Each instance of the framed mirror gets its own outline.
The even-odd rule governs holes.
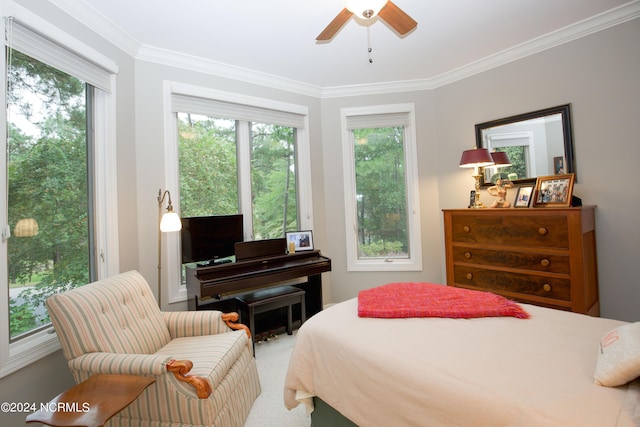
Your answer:
[[[476,146],[487,149],[491,152],[496,151],[502,151],[507,153],[511,164],[503,167],[487,166],[481,179],[481,186],[493,186],[498,179],[508,179],[515,184],[534,183],[538,176],[575,173],[575,160],[571,121],[570,104],[554,107],[491,121],[475,125],[476,137]]]

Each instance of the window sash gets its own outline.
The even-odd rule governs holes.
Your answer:
[[[359,150],[366,151],[377,143],[371,140],[376,138],[366,138],[369,142],[362,143],[363,136],[358,134],[357,130],[363,130],[365,134],[372,136],[378,136],[381,130],[392,129],[401,133],[402,142],[394,147],[402,151],[401,165],[395,164],[396,168],[391,171],[386,170],[395,159],[397,152],[391,153],[377,153],[385,157],[384,164],[380,164],[373,167],[370,162],[380,162],[379,158],[365,158],[361,155],[354,159],[355,180],[356,202],[359,207],[360,215],[356,215],[356,223],[358,230],[357,246],[358,250],[358,260],[383,259],[387,262],[398,259],[406,259],[412,250],[408,247],[407,251],[393,255],[389,254],[390,249],[387,245],[393,245],[391,241],[378,237],[375,242],[368,241],[369,232],[375,230],[380,225],[377,221],[369,222],[366,215],[372,207],[376,210],[377,203],[383,201],[388,202],[390,198],[394,198],[397,204],[393,210],[390,205],[384,216],[391,214],[398,214],[405,219],[395,227],[395,232],[399,231],[397,226],[406,230],[403,237],[394,235],[395,238],[406,239],[407,247],[410,243],[408,228],[408,212],[406,199],[407,189],[406,168],[404,164],[405,158],[405,126],[391,124],[383,126],[377,125],[369,127],[351,129],[351,139],[354,149],[354,158]],[[372,249],[382,242],[385,243],[387,253],[378,255],[366,255],[367,249]],[[380,180],[384,180],[388,186],[401,185],[393,190],[388,187],[383,189],[378,186]],[[374,243],[372,248],[366,244]],[[383,144],[390,141],[385,138]],[[373,184],[375,190],[368,186]],[[387,221],[385,225],[391,225]],[[386,172],[390,174],[381,175]]]
[[[345,182],[344,196],[345,200],[345,215],[347,262],[347,271],[422,271],[422,261],[421,236],[416,140],[415,131],[415,109],[413,104],[394,104],[362,107],[345,108],[341,110],[342,127],[343,167]],[[409,254],[408,258],[358,258],[358,218],[356,192],[354,141],[353,129],[366,128],[393,127],[391,126],[404,126],[404,142],[405,182],[407,213],[407,226]]]
[[[69,193],[63,188],[53,183],[42,185],[49,186],[50,195],[60,200],[72,194],[78,196],[77,202],[81,202],[80,206],[75,203],[68,205],[69,200],[62,203],[67,207],[61,208],[60,215],[76,214],[80,217],[66,217],[67,221],[72,218],[74,222],[86,216],[87,226],[75,230],[69,222],[61,227],[61,232],[67,231],[75,235],[76,243],[62,246],[56,242],[57,238],[44,233],[40,233],[43,244],[65,253],[61,259],[75,257],[74,267],[81,268],[87,275],[73,285],[81,286],[90,282],[95,276],[93,257],[93,251],[88,251],[93,240],[94,206],[91,189],[93,169],[91,165],[93,140],[89,135],[92,128],[92,119],[90,105],[94,88],[74,76],[63,74],[82,86],[82,91],[73,96],[70,104],[78,104],[75,113],[84,116],[82,133],[76,140],[72,134],[69,139],[55,135],[49,136],[54,140],[59,140],[61,149],[67,157],[74,153],[73,160],[69,159],[64,160],[74,162],[74,171],[61,178],[65,180],[70,179],[78,185],[74,193]],[[30,217],[38,219],[40,231],[52,228],[58,221],[53,218],[45,218],[43,200],[25,195],[18,187],[21,181],[14,178],[9,181],[10,202],[6,207],[17,224],[20,218]],[[37,297],[42,306],[34,306],[27,297],[25,304],[12,305],[13,310],[24,306],[34,312],[32,318],[35,324],[31,326],[21,325],[20,316],[10,318],[10,342],[15,342],[50,326],[50,321],[44,312],[43,316],[37,312],[43,310],[46,292],[62,292],[65,288],[64,282],[57,281],[46,285],[46,290]],[[42,249],[35,239],[30,238],[20,239],[16,236],[7,241],[10,255],[7,260],[10,269],[20,263],[20,251],[34,252]],[[7,103],[11,111],[17,111],[21,102],[33,102],[31,111],[35,117],[44,116],[49,112],[23,92],[12,91],[17,100],[16,104]],[[48,137],[38,133],[33,136],[35,145],[24,148],[28,163],[34,159],[45,160],[39,151],[39,147],[52,145]],[[12,113],[9,120],[17,130],[27,136],[32,136],[29,127],[36,126],[33,119]],[[23,57],[24,61],[37,66],[47,66],[49,70],[61,70],[25,54],[14,47],[8,55],[10,58]],[[46,275],[56,269],[50,253],[46,256],[48,265],[41,272]],[[49,180],[47,176],[35,172],[31,177],[32,185]],[[57,110],[65,107],[60,100],[51,98],[47,104],[52,105]],[[23,155],[10,156],[9,162],[23,163],[20,159]],[[51,162],[63,160],[56,155],[46,156]],[[35,79],[54,80],[34,72]],[[72,124],[71,117],[61,117],[67,126]],[[37,91],[33,99],[37,99],[43,92]],[[16,59],[9,66],[15,71]],[[72,253],[63,252],[72,248],[76,250]],[[28,124],[23,123],[18,117],[23,117]],[[8,145],[15,141],[6,140]],[[64,147],[68,144],[73,144],[73,147]],[[31,270],[32,274],[36,274],[36,270]],[[36,262],[44,262],[43,258]],[[22,292],[17,298],[22,298]],[[19,169],[17,173],[24,172]],[[15,189],[15,194],[10,190]]]

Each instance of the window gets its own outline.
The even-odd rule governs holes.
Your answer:
[[[110,93],[116,66],[87,47],[16,6],[16,17],[4,19],[6,54],[3,59],[4,79],[2,94],[6,98],[7,111],[1,122],[0,186],[6,195],[0,202],[0,222],[2,229],[0,260],[7,268],[0,269],[0,281],[4,290],[0,296],[0,377],[10,373],[59,348],[56,335],[50,333],[51,326],[43,301],[48,295],[85,284],[97,278],[117,272],[117,225],[108,215],[116,216],[115,194],[105,192],[107,186],[114,185],[112,135],[107,131],[112,125],[113,98]],[[39,35],[31,31],[31,27],[39,28]]]
[[[286,232],[312,228],[310,172],[310,163],[307,131],[308,113],[305,107],[176,83],[166,82],[165,87],[167,118],[165,151],[167,160],[167,188],[180,190],[172,197],[181,217],[243,213],[245,240],[257,240],[284,237]],[[179,236],[167,236],[167,267],[170,286],[170,301],[174,302],[186,299],[186,290],[180,285]]]
[[[264,123],[251,123],[250,141],[251,145],[251,183],[253,239],[258,240],[285,237],[285,232],[299,230],[296,175],[296,128]]]
[[[8,217],[13,236],[8,242],[9,302],[9,322],[10,340],[16,340],[50,324],[44,301],[48,295],[88,283],[95,277],[94,262],[90,262],[89,242],[93,217],[93,201],[89,197],[88,161],[87,114],[86,102],[92,88],[76,78],[11,48],[9,56],[8,115],[9,136],[7,140],[8,154]]]
[[[223,119],[188,113],[177,113],[178,125],[180,201],[179,210],[184,217],[235,214],[240,212],[240,201],[238,155],[237,145],[248,146],[250,153],[250,208],[241,212],[248,216],[245,222],[248,230],[246,234],[256,240],[284,237],[285,232],[299,230],[296,191],[296,167],[295,142],[296,128],[272,124],[248,122],[243,120]]]
[[[382,270],[421,270],[420,224],[413,104],[342,109],[343,150],[345,181],[345,216],[348,269],[352,271]]]

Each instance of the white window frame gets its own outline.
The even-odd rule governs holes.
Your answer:
[[[534,137],[532,132],[527,131],[523,132],[495,133],[485,135],[485,145],[490,152],[500,148],[520,146],[524,147],[525,163],[527,176],[531,176],[533,171],[537,170],[535,161],[536,157],[536,152],[535,145],[533,142]],[[489,182],[492,175],[498,172],[498,168],[494,167],[487,167],[485,170],[485,181]]]
[[[11,16],[24,27],[37,30],[38,34],[97,66],[104,72],[101,77],[106,90],[96,90],[94,100],[94,137],[95,161],[94,165],[95,223],[95,245],[93,249],[97,260],[97,274],[99,279],[119,272],[118,217],[116,163],[116,113],[115,78],[118,68],[115,62],[26,9],[12,2],[4,2],[2,6],[1,33],[5,33],[4,17]],[[11,343],[9,327],[8,272],[3,266],[0,270],[0,339],[0,378],[18,370],[60,349],[59,341],[52,327],[50,327]],[[10,237],[7,213],[7,200],[5,196],[0,202],[0,223],[2,238],[0,242],[0,263],[6,263],[8,258],[7,241]],[[6,150],[0,148],[0,188],[7,189],[8,185],[6,167],[7,163]],[[6,113],[0,119],[0,146],[6,147]],[[6,73],[3,71],[0,98],[6,100]],[[6,69],[5,54],[0,61],[2,71]],[[82,67],[76,63],[71,67]]]
[[[172,110],[172,95],[181,95],[219,102],[231,103],[240,106],[253,107],[302,116],[303,125],[297,129],[296,139],[297,169],[299,213],[300,230],[313,230],[313,220],[310,146],[308,133],[309,125],[308,107],[304,106],[224,91],[172,81],[163,81],[165,180],[162,187],[171,190],[174,208],[179,213],[179,169],[177,123],[176,115]],[[181,279],[180,233],[166,233],[162,238],[167,240],[163,249],[166,250],[169,304],[187,301],[187,290]],[[251,212],[250,188],[250,156],[249,147],[238,147],[238,159],[239,187],[242,200],[240,200],[240,211],[245,214],[245,230],[250,230],[251,220],[249,213]],[[251,239],[251,235],[244,238]]]
[[[417,158],[415,115],[415,107],[413,103],[408,103],[345,108],[341,109],[342,142],[344,182],[345,214],[347,265],[347,271],[422,271],[422,252],[420,216],[419,189]],[[374,122],[376,115],[382,116],[392,114],[406,114],[408,125],[404,125],[404,143],[407,216],[408,226],[409,258],[388,258],[358,259],[358,233],[354,145],[353,132],[348,127],[348,118],[359,116],[366,117],[369,123]],[[380,126],[388,126],[386,122]]]

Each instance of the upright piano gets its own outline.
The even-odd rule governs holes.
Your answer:
[[[238,257],[240,250],[236,249],[236,261],[232,262],[208,266],[186,266],[186,283],[188,295],[188,305],[190,310],[201,310],[214,309],[224,311],[238,311],[235,297],[244,293],[287,283],[305,290],[305,307],[307,318],[322,310],[322,288],[321,273],[331,271],[331,260],[323,255],[317,250],[297,252],[283,255],[284,250],[280,251],[280,241],[277,246],[277,254],[262,254],[260,250],[253,250],[260,245],[264,246],[265,242],[245,242],[245,249],[249,249],[254,256]]]

